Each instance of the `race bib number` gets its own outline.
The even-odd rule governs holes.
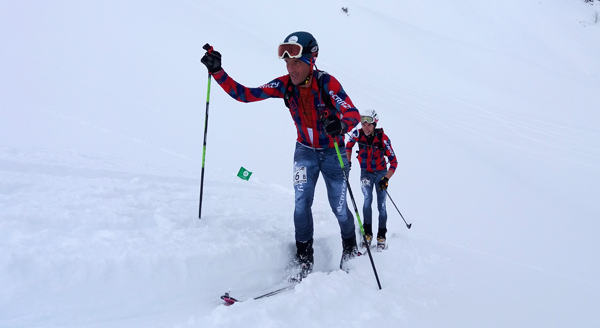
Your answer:
[[[307,178],[306,167],[295,167],[294,170],[294,185],[303,184],[307,182]]]

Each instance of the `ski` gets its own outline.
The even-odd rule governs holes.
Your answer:
[[[295,287],[300,281],[296,282],[292,282],[290,285],[279,288],[258,296],[251,298],[254,300],[270,297],[295,288]],[[242,300],[239,300],[230,296],[229,292],[226,292],[225,294],[221,296],[221,298],[227,305],[231,305],[238,302],[242,302]]]
[[[303,279],[301,278],[287,277],[286,280],[288,282],[282,282],[286,286],[275,288],[270,291],[255,297],[249,299],[256,300],[266,298],[282,293],[289,290],[294,290],[295,286],[301,283]],[[230,292],[226,292],[220,297],[225,303],[225,305],[231,305],[239,302],[243,302],[243,300],[238,299],[231,296]],[[321,271],[328,275],[333,272],[339,269],[335,269],[333,270],[325,271]]]
[[[300,283],[305,276],[302,275],[301,269],[298,261],[297,261],[295,257],[289,263],[284,270],[284,278],[282,282],[270,288],[273,290],[257,296],[249,299],[255,300],[270,297],[295,288],[296,285]],[[238,302],[242,302],[242,300],[232,297],[229,291],[225,293],[219,298],[224,301],[226,305],[231,305]]]

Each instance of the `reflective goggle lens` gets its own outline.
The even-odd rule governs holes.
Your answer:
[[[361,123],[365,123],[366,121],[366,123],[373,124],[374,120],[373,117],[367,116],[361,116]]]
[[[284,58],[286,53],[289,58],[299,58],[302,56],[302,52],[303,48],[300,44],[294,43],[283,43],[279,45],[278,50],[278,55],[280,59]]]

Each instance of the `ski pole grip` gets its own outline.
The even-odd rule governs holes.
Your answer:
[[[209,52],[210,54],[213,50],[213,47],[211,46],[207,43],[203,46],[203,49]]]

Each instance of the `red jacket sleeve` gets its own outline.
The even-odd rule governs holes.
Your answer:
[[[397,168],[398,164],[397,159],[395,155],[395,153],[391,145],[391,142],[387,135],[384,132],[383,137],[383,142],[385,150],[385,155],[388,159],[390,165],[389,170],[395,171]]]
[[[256,88],[249,88],[240,84],[231,78],[223,69],[213,74],[215,80],[223,89],[227,93],[233,98],[241,102],[252,102],[259,101],[270,98],[283,98],[289,75],[282,76],[273,80],[268,83]]]
[[[348,142],[346,144],[346,151],[352,151],[353,146],[355,145],[359,137],[359,130],[354,130],[350,135]]]

